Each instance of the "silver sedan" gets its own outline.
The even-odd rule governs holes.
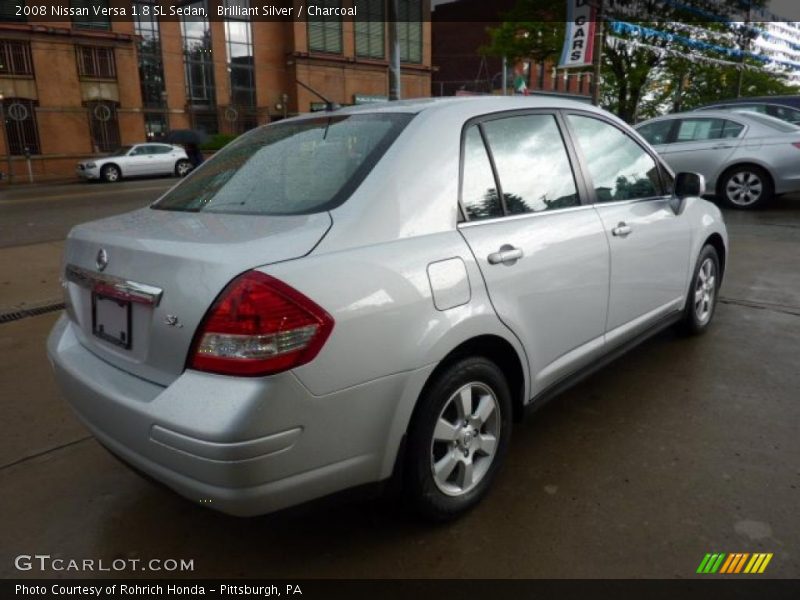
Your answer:
[[[66,242],[64,279],[67,309],[50,335],[48,349],[61,390],[96,439],[124,461],[201,505],[238,515],[265,513],[355,487],[400,478],[410,504],[432,519],[447,519],[463,513],[484,497],[509,448],[513,422],[595,368],[668,325],[677,324],[690,333],[703,333],[712,321],[727,258],[727,233],[718,208],[700,198],[704,190],[701,175],[674,174],[632,129],[606,112],[577,102],[546,97],[484,98],[386,103],[300,117],[252,130],[222,150],[148,208],[75,227]]]
[[[776,195],[800,191],[800,127],[772,117],[749,112],[733,112],[725,110],[705,110],[701,112],[679,113],[650,120],[637,125],[637,130],[675,171],[695,171],[704,175],[710,192],[715,194],[730,208],[749,209],[764,206]]]

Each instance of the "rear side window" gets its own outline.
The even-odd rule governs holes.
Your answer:
[[[288,215],[309,214],[331,209],[343,203],[359,185],[412,118],[411,114],[380,113],[376,114],[331,116],[279,123],[255,129],[228,145],[152,206],[157,209],[202,212],[265,215]]]
[[[722,119],[710,118],[702,119],[686,119],[681,121],[679,125],[676,137],[676,142],[701,141],[719,139],[723,137],[723,131],[726,121]]]
[[[650,123],[637,128],[637,132],[650,144],[655,145],[665,144],[669,142],[669,137],[675,121],[670,119]]]
[[[554,115],[526,115],[488,121],[482,125],[496,166],[499,183],[508,214],[521,214],[575,206],[580,204],[571,165]]]
[[[608,202],[656,197],[664,195],[658,167],[654,159],[641,146],[615,126],[598,119],[576,115],[568,115],[570,124],[585,158],[594,187],[596,200],[600,202]]]
[[[468,129],[465,137],[464,150],[462,189],[462,201],[467,217],[471,220],[478,220],[503,216],[503,211],[493,173],[482,137],[478,127],[474,125]]]

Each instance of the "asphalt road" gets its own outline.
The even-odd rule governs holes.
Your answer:
[[[800,367],[800,268],[800,199],[779,201],[770,211],[727,214],[733,248],[714,327],[701,338],[683,338],[668,330],[567,392],[515,429],[508,461],[487,501],[460,521],[437,528],[417,521],[396,502],[361,502],[243,520],[218,514],[144,481],[109,457],[77,421],[56,391],[44,352],[45,339],[56,313],[0,324],[0,577],[40,577],[40,571],[17,572],[12,564],[15,555],[40,553],[62,558],[194,559],[193,577],[550,577],[692,577],[706,552],[774,552],[765,577],[800,578]],[[31,198],[31,209],[41,215],[58,205],[64,224],[40,220],[19,240],[48,239],[86,215],[147,204],[153,182],[116,185],[113,197]],[[21,224],[27,203],[12,204]],[[171,575],[167,573],[126,572],[128,576]],[[18,199],[0,201],[0,216],[9,205]],[[73,572],[50,573],[44,576],[81,576]],[[84,188],[105,194],[105,186]]]
[[[79,223],[133,210],[148,205],[179,180],[173,178],[161,178],[125,181],[115,184],[77,182],[60,185],[37,185],[0,188],[0,248],[63,240],[71,228]]]

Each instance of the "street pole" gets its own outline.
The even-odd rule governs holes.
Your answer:
[[[597,7],[595,34],[593,56],[592,102],[593,105],[599,106],[600,101],[602,62],[602,57],[604,46],[604,34],[603,7],[603,0],[598,0]]]
[[[13,183],[12,158],[7,129],[7,125],[5,116],[4,101],[4,96],[2,92],[0,92],[0,120],[2,123],[3,137],[6,150],[8,177],[9,183]]]
[[[750,5],[748,4],[747,18],[743,27],[741,38],[740,47],[742,54],[740,58],[740,64],[737,79],[737,90],[736,97],[739,98],[742,96],[744,70],[745,60],[746,60],[744,52],[749,51],[749,28],[752,14]]]
[[[388,0],[389,36],[388,34],[389,52],[389,101],[395,101],[401,99],[401,77],[400,56],[399,33],[399,25],[398,21],[399,13],[399,0]]]
[[[507,95],[508,81],[507,61],[507,57],[504,55],[502,58],[502,91],[503,89],[502,95]]]

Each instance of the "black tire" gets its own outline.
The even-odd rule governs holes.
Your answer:
[[[698,257],[691,279],[681,326],[682,331],[689,335],[699,335],[705,333],[713,320],[718,299],[721,280],[720,262],[718,254],[715,248],[709,244],[703,247]],[[708,261],[710,261],[714,279],[712,289],[707,286],[701,273]]]
[[[774,185],[770,174],[763,169],[754,165],[739,165],[729,169],[721,176],[718,191],[718,195],[726,207],[741,210],[751,210],[764,207],[774,198]]]
[[[459,516],[477,504],[486,494],[506,455],[511,435],[512,417],[512,403],[510,390],[503,372],[491,361],[482,357],[468,357],[454,363],[437,375],[426,387],[410,427],[407,441],[404,476],[404,492],[409,503],[423,517],[436,521],[446,521]],[[453,430],[459,432],[453,441],[433,440],[440,420],[453,421]],[[434,477],[434,464],[458,461],[450,476],[453,482],[449,483],[446,476]],[[469,389],[468,396],[475,411],[462,422],[463,406],[459,400],[463,389]],[[481,424],[479,413],[484,401],[493,405],[485,421]],[[468,471],[475,476],[470,479],[473,483],[457,490],[466,480],[467,461],[473,466]],[[491,446],[491,455],[486,451]],[[493,446],[490,437],[495,439]]]
[[[109,183],[113,183],[117,182],[121,180],[122,176],[121,172],[118,166],[113,164],[109,164],[104,166],[101,170],[101,178],[104,182]]]
[[[177,177],[184,177],[192,171],[192,165],[188,160],[182,159],[176,162],[174,172]]]

